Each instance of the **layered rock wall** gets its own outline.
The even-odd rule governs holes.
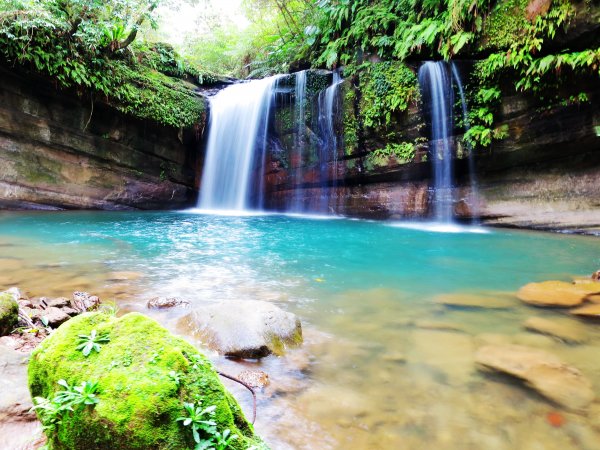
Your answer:
[[[199,135],[202,128],[200,123],[196,129],[180,130],[129,117],[99,101],[92,102],[88,96],[80,98],[73,93],[57,91],[53,85],[44,79],[25,76],[10,69],[0,69],[0,209],[100,209],[115,210],[138,209],[175,209],[193,204],[197,195],[196,175]]]

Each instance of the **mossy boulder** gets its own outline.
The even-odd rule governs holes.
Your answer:
[[[97,404],[79,407],[61,416],[62,422],[47,430],[50,448],[75,450],[112,449],[152,449],[187,450],[195,447],[191,428],[183,426],[176,418],[186,415],[182,404],[202,401],[202,407],[216,406],[214,420],[220,433],[228,429],[239,437],[227,447],[233,449],[266,448],[253,431],[235,400],[223,387],[212,364],[189,343],[173,335],[153,320],[139,313],[131,313],[119,318],[100,313],[86,313],[63,324],[32,353],[28,369],[29,386],[32,397],[54,398],[56,392],[63,389],[57,382],[62,379],[72,386],[87,382],[98,382]],[[89,335],[95,329],[98,336],[107,335],[109,339],[98,352],[92,351],[87,358],[78,348],[79,335]]]
[[[12,295],[8,293],[0,293],[0,337],[11,333],[18,323],[18,303],[14,299]]]

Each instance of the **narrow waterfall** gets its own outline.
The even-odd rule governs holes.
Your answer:
[[[307,103],[306,93],[307,71],[303,70],[295,73],[294,105],[295,125],[296,130],[293,154],[293,165],[295,185],[303,183],[304,173],[304,155],[307,136],[306,135],[306,101]],[[293,200],[287,209],[294,212],[301,212],[305,209],[301,201],[301,195],[293,196]]]
[[[221,91],[210,100],[210,115],[206,158],[201,182],[199,207],[203,209],[234,210],[245,210],[251,208],[250,199],[252,192],[251,174],[256,165],[257,156],[262,159],[266,145],[268,121],[273,89],[278,77],[271,77],[265,79],[235,84]],[[254,203],[260,205],[260,199]],[[262,186],[256,190],[262,191]]]
[[[429,144],[429,154],[432,162],[434,183],[433,204],[434,220],[442,222],[452,222],[453,212],[453,161],[452,146],[450,141],[453,129],[453,108],[454,98],[449,71],[446,62],[429,62],[425,63],[420,67],[418,75],[419,82],[423,94],[424,104],[429,106],[429,120],[431,124],[431,134]]]
[[[433,171],[433,218],[440,222],[451,222],[453,218],[455,177],[454,170],[454,160],[457,155],[454,143],[455,127],[454,109],[455,103],[455,89],[458,93],[461,106],[463,128],[466,132],[470,128],[467,106],[461,77],[455,64],[441,61],[423,63],[419,70],[418,77],[425,107],[425,116],[430,124],[429,156],[431,160]],[[472,149],[468,145],[468,165],[471,188],[471,197],[468,202],[471,206],[473,215],[477,217],[477,187]]]
[[[469,173],[471,188],[471,197],[469,202],[472,208],[473,222],[478,223],[479,211],[478,187],[475,166],[474,153],[471,145],[467,143]],[[467,104],[461,79],[457,66],[453,61],[450,64],[452,75],[458,89],[461,102],[461,107],[463,119],[463,126],[466,133],[470,128],[470,120],[469,120]]]
[[[335,128],[335,117],[339,113],[338,98],[339,85],[343,82],[343,80],[338,69],[333,72],[333,77],[331,85],[319,94],[318,101],[318,126],[320,139],[319,152],[320,171],[321,189],[330,186],[335,187],[337,183],[337,175],[335,171],[337,167],[338,137]],[[330,212],[335,206],[330,205],[331,197],[322,193],[322,198],[319,204],[319,211],[324,212]],[[333,173],[328,169],[331,165],[334,169]]]

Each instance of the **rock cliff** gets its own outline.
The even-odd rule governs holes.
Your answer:
[[[2,68],[0,72],[0,209],[97,209],[116,210],[139,209],[175,209],[193,204],[197,195],[198,147],[203,125],[201,117],[197,126],[188,129],[176,129],[130,117],[99,101],[91,102],[89,97],[79,97],[71,92],[59,91],[47,80]]]

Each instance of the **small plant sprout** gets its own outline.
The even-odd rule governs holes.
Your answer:
[[[101,344],[108,343],[110,340],[107,333],[104,333],[100,335],[97,335],[97,331],[95,329],[91,331],[90,335],[78,335],[79,341],[77,348],[77,350],[81,350],[84,356],[88,357],[93,350],[99,353],[102,346]]]
[[[171,371],[168,373],[168,377],[172,379],[175,383],[175,384],[179,386],[180,385],[180,381],[181,373],[175,371]]]
[[[214,441],[215,450],[223,450],[227,449],[232,441],[238,438],[237,434],[231,435],[230,429],[225,429],[222,434],[217,431],[214,436],[215,442]]]
[[[197,407],[194,403],[188,403],[184,402],[184,408],[187,415],[178,418],[175,420],[183,422],[184,427],[191,426],[193,437],[196,444],[195,450],[202,450],[211,448],[216,431],[216,422],[212,419],[215,413],[216,406],[213,405],[203,408],[200,400]],[[201,439],[199,431],[203,431],[207,435],[208,439]]]

